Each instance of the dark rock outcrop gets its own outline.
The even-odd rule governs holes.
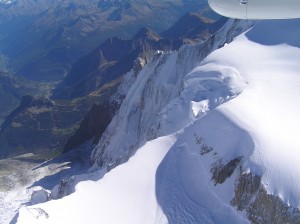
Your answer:
[[[23,96],[28,94],[35,95],[41,94],[41,90],[43,87],[42,83],[38,85],[38,84],[33,82],[17,76],[10,72],[5,70],[6,69],[1,70],[1,65],[0,68],[0,106],[1,104],[0,111],[0,126],[2,125],[1,124],[4,120],[6,116],[10,114],[19,104],[22,97]]]
[[[213,166],[211,169],[212,175],[212,179],[214,180],[215,184],[215,185],[224,183],[228,177],[229,178],[232,175],[234,171],[240,163],[242,159],[243,158],[235,158],[224,165],[223,166],[222,161],[217,161]]]
[[[285,203],[277,196],[272,195],[268,194],[266,189],[261,183],[261,177],[250,173],[242,173],[236,183],[235,190],[235,196],[230,203],[238,208],[237,209],[242,211],[246,211],[248,217],[251,223],[256,224],[275,224],[288,223],[293,224],[300,223],[300,213],[299,209],[295,208]]]
[[[242,160],[241,158],[237,158],[230,161],[224,165],[219,161],[213,166],[211,170],[212,174],[212,178],[215,182],[215,184],[221,184],[225,182],[228,177],[230,177],[235,170],[238,170],[239,174],[236,180],[235,185],[234,196],[231,201],[231,205],[235,207],[241,211],[245,211],[246,214],[251,223],[256,224],[280,224],[285,223],[296,224],[300,223],[300,210],[287,204],[280,198],[276,196],[269,194],[264,186],[261,182],[261,176],[252,173],[248,173],[243,171],[241,162]]]
[[[224,17],[218,20],[217,21],[203,16],[201,13],[187,13],[187,14],[180,18],[174,25],[160,34],[162,37],[170,39],[184,39],[188,42],[192,42],[195,40],[200,41],[204,41],[206,40],[213,35],[216,31],[220,29],[228,19]]]
[[[85,142],[91,139],[93,139],[93,144],[95,144],[99,141],[102,134],[105,130],[114,115],[115,110],[114,108],[110,108],[110,104],[106,103],[102,104],[98,104],[98,103],[93,105],[91,109],[85,117],[81,123],[79,128],[76,132],[68,141],[64,148],[64,152],[66,152],[70,150],[79,146]]]
[[[80,109],[78,107],[86,102],[79,101],[77,105],[71,102],[66,103],[62,102],[55,102],[46,98],[27,95],[23,97],[20,104],[6,119],[1,126],[0,135],[0,158],[5,158],[30,152],[41,156],[41,159],[48,159],[57,155],[62,149],[62,145],[66,143],[67,139],[73,134],[82,118],[88,110],[86,106]]]

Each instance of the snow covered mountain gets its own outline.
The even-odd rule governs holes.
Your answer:
[[[150,223],[225,223],[267,223],[300,223],[300,217],[300,170],[298,164],[300,157],[299,151],[300,115],[299,97],[300,93],[300,20],[259,21],[250,29],[250,24],[244,21],[230,21],[215,35],[205,43],[192,46],[186,46],[175,52],[161,52],[152,59],[136,77],[129,73],[127,83],[133,83],[118,113],[106,131],[93,153],[94,169],[101,168],[93,175],[102,177],[97,181],[84,181],[77,184],[74,193],[59,200],[53,200],[46,203],[22,208],[16,221],[20,224],[25,223]]]

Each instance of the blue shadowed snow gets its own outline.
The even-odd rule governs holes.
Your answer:
[[[274,20],[270,21],[270,20],[259,21],[250,31],[246,32],[245,36],[251,41],[264,45],[276,45],[285,44],[297,47],[300,47],[300,19],[294,19],[292,20]]]

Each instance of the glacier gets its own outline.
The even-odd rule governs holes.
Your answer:
[[[128,223],[132,224],[149,223],[161,224],[168,223],[225,223],[267,223],[299,223],[300,217],[299,207],[300,199],[299,182],[300,178],[299,159],[300,107],[299,103],[300,89],[300,20],[290,20],[261,21],[253,22],[231,20],[207,42],[192,46],[185,46],[176,52],[161,52],[154,57],[135,78],[119,111],[95,148],[92,156],[94,175],[102,178],[95,180],[78,182],[73,193],[61,199],[21,208],[15,223]],[[132,83],[132,72],[129,77]]]

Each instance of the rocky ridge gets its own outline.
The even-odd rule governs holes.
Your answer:
[[[143,177],[141,182],[134,176],[133,180],[142,183],[134,193],[136,197],[140,189],[146,188],[146,193],[153,192],[156,216],[152,217],[159,223],[171,222],[194,223],[201,221],[207,223],[220,223],[224,221],[223,214],[232,223],[299,223],[299,209],[286,202],[278,195],[269,193],[262,181],[262,176],[247,167],[251,161],[247,157],[251,156],[255,147],[253,136],[222,113],[222,108],[241,96],[248,83],[233,69],[226,68],[225,73],[219,73],[214,70],[208,70],[205,63],[197,67],[202,60],[213,51],[218,49],[229,43],[238,35],[252,26],[252,22],[230,21],[206,43],[183,47],[177,52],[161,52],[153,57],[149,63],[144,66],[129,90],[118,113],[104,133],[93,153],[94,168],[107,174],[95,183],[87,182],[78,185],[79,190],[67,199],[76,201],[88,197],[88,205],[93,203],[100,204],[104,197],[92,200],[100,195],[97,190],[107,183],[115,190],[123,190],[123,186],[115,186],[115,178],[123,178],[137,173],[136,168],[144,167],[142,172],[150,173],[154,189],[150,190],[147,181],[143,182],[147,177]],[[49,203],[45,205],[40,205],[22,209],[20,223],[25,216],[40,208],[50,221],[59,218]],[[74,192],[74,187],[78,182],[71,177],[70,181],[64,182],[56,188],[62,190],[58,195],[64,195]],[[148,155],[162,156],[158,166],[154,168],[155,173],[149,172],[152,168],[141,163],[141,158],[150,163],[157,160]],[[64,206],[69,202],[65,199],[51,203],[57,206]],[[32,214],[31,219],[39,221],[40,215]],[[135,169],[130,173],[126,172],[131,165]],[[131,183],[127,183],[128,191],[132,192]],[[238,41],[228,44],[232,47]],[[145,192],[141,190],[142,196],[146,197]],[[131,80],[132,74],[125,77]],[[85,191],[89,189],[94,190],[90,193]],[[125,206],[129,200],[125,197]],[[212,64],[214,68],[220,65]],[[139,149],[144,151],[135,153]],[[160,152],[166,150],[167,154]],[[106,209],[107,203],[103,203]],[[255,168],[260,165],[254,164]],[[160,205],[161,210],[156,208]],[[155,150],[159,151],[156,155]]]
[[[70,70],[73,64],[80,58],[95,48],[100,43],[111,37],[116,36],[123,38],[129,38],[137,32],[139,28],[147,24],[152,29],[159,32],[165,29],[171,25],[181,16],[189,11],[195,11],[208,8],[206,1],[200,2],[178,0],[174,1],[155,1],[151,0],[143,1],[138,0],[122,1],[100,1],[96,0],[82,1],[60,0],[52,2],[48,1],[22,0],[17,0],[13,4],[5,5],[0,5],[0,52],[9,57],[9,67],[15,71],[20,75],[33,80],[50,82],[55,81],[60,81]],[[166,7],[170,10],[164,11]]]
[[[160,120],[156,120],[159,114],[164,113],[171,115],[172,111],[168,112],[168,103],[176,105],[174,98],[185,94],[182,91],[182,76],[189,73],[194,66],[211,52],[229,42],[238,34],[249,28],[244,22],[234,22],[230,22],[215,35],[205,43],[190,47],[184,47],[180,49],[178,53],[163,53],[155,58],[149,63],[145,67],[141,72],[136,82],[132,87],[122,105],[119,112],[107,129],[93,153],[94,166],[109,171],[115,167],[126,162],[146,141],[159,138],[162,134],[165,135],[169,134],[169,126],[177,126],[177,130],[184,128],[179,120],[176,125]],[[243,157],[234,158],[226,162],[218,159],[218,153],[214,152],[212,148],[202,142],[204,140],[197,138],[197,144],[202,145],[201,154],[203,156],[209,154],[213,161],[210,168],[210,172],[212,180],[217,185],[226,184],[229,178],[234,176],[235,182],[234,195],[231,201],[231,205],[241,211],[245,212],[247,217],[251,223],[300,223],[299,209],[290,205],[285,202],[278,196],[269,194],[261,181],[261,176],[255,174],[247,171],[243,170]],[[165,76],[172,74],[178,82],[166,83]],[[140,93],[139,97],[133,102],[131,97],[132,91]],[[202,98],[199,96],[203,101],[208,96],[204,94]],[[214,105],[210,105],[210,110],[219,104]],[[163,90],[167,84],[168,92]],[[182,64],[183,61],[191,64]],[[165,67],[171,70],[164,70]],[[175,66],[177,69],[170,69]],[[161,87],[160,83],[165,83]],[[163,72],[164,77],[160,76]],[[174,131],[174,127],[170,130]]]
[[[55,90],[51,99],[54,103],[50,106],[45,107],[45,105],[38,108],[36,106],[22,107],[12,112],[6,120],[0,133],[0,139],[3,139],[2,144],[2,156],[15,155],[30,149],[31,152],[40,153],[44,150],[54,155],[65,150],[67,151],[82,144],[87,140],[94,139],[94,143],[96,144],[107,126],[120,106],[121,102],[113,101],[109,100],[122,82],[124,74],[131,70],[136,75],[157,51],[165,51],[176,50],[184,43],[183,39],[169,39],[163,38],[150,29],[142,28],[133,36],[131,40],[123,40],[116,37],[110,38],[89,54],[79,60],[73,67],[71,71]],[[94,119],[101,123],[87,122]],[[36,145],[33,148],[30,144]],[[87,119],[83,119],[87,114]],[[36,141],[36,136],[40,137]],[[92,112],[88,113],[91,108]]]

